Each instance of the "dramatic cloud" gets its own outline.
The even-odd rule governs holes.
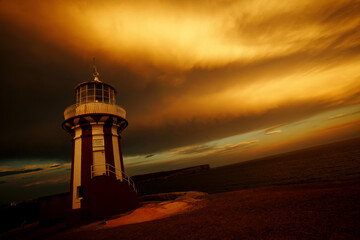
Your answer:
[[[91,79],[91,58],[96,57],[101,80],[113,85],[118,91],[117,102],[127,110],[128,127],[123,134],[123,149],[126,156],[146,156],[176,148],[193,146],[182,151],[204,152],[216,150],[204,143],[210,141],[266,128],[270,126],[283,126],[331,110],[353,106],[360,103],[360,31],[360,3],[356,1],[231,1],[144,1],[128,2],[124,1],[66,0],[43,1],[5,0],[0,6],[0,60],[3,80],[0,95],[4,116],[0,125],[3,136],[0,142],[1,158],[16,158],[25,156],[48,157],[56,156],[69,162],[71,151],[71,137],[60,128],[64,107],[74,103],[73,88],[78,83]],[[265,130],[266,134],[279,133],[280,129]],[[157,156],[146,158],[153,161]],[[304,132],[299,129],[294,135]]]
[[[164,67],[187,69],[197,66],[205,66],[222,65],[239,59],[246,62],[271,56],[280,56],[300,51],[305,48],[315,51],[322,50],[332,47],[347,47],[356,46],[358,33],[354,30],[359,26],[358,17],[359,3],[351,1],[316,1],[296,1],[279,3],[278,1],[254,1],[250,2],[236,1],[216,1],[209,4],[201,1],[196,3],[167,1],[144,1],[130,2],[108,1],[34,1],[12,0],[2,4],[1,10],[2,14],[14,20],[19,24],[31,29],[43,38],[54,42],[64,48],[70,48],[78,52],[98,50],[110,55],[116,60],[138,65],[137,61],[150,62],[157,66]],[[126,56],[126,60],[122,57],[115,56]]]

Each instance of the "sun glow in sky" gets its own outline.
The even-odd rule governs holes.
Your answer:
[[[0,173],[15,171],[12,175],[0,176],[0,188],[7,188],[15,182],[27,189],[37,186],[54,186],[67,180],[69,176],[45,175],[49,171],[56,171],[46,166],[59,163],[58,172],[67,173],[71,151],[69,137],[60,127],[63,109],[73,103],[73,86],[91,78],[91,59],[96,56],[101,79],[118,89],[117,103],[126,109],[129,126],[123,133],[123,147],[128,174],[138,174],[208,163],[215,167],[287,151],[360,136],[360,30],[360,3],[356,1],[195,1],[130,1],[62,0],[46,1],[4,0],[0,6],[2,76],[4,80],[1,95],[7,103],[3,108],[8,118],[1,124],[2,130]],[[33,177],[32,181],[20,181],[25,169],[42,169],[25,173]]]

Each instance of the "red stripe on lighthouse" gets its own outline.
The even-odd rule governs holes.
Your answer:
[[[90,125],[84,130],[84,131],[82,135],[82,151],[81,172],[81,183],[83,187],[83,198],[81,201],[81,206],[84,207],[88,207],[89,205],[89,181],[91,177],[91,169],[90,169],[93,162],[93,155],[91,150],[92,148],[92,129]]]
[[[121,142],[121,138],[120,133],[118,139],[119,152],[120,158],[121,168],[123,172],[125,172],[124,168],[123,159],[122,153]]]

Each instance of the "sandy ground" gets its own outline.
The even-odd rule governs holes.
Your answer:
[[[186,212],[194,209],[195,203],[202,200],[207,194],[199,192],[181,192],[179,193],[174,193],[175,196],[177,196],[174,200],[146,203],[137,209],[130,213],[123,216],[106,221],[103,225],[104,228],[116,227],[118,226],[151,221],[171,216],[172,215]],[[157,196],[160,194],[156,194]]]
[[[126,217],[114,219],[101,224],[97,223],[79,228],[65,231],[46,237],[52,239],[360,239],[360,180],[354,181],[319,183],[266,187],[209,195],[199,200],[187,202],[182,200],[178,202],[172,201],[162,204],[168,206],[159,211],[161,205],[145,205]],[[142,215],[155,215],[154,220],[146,217],[138,218]],[[168,211],[168,216],[162,215]],[[178,204],[182,202],[187,204]]]
[[[131,212],[116,216],[108,220],[99,221],[76,228],[66,229],[64,224],[36,230],[23,234],[18,235],[10,239],[133,239],[360,239],[360,178],[359,180],[302,184],[266,187],[208,195],[203,195],[197,192],[183,193],[178,193],[176,198],[168,201],[148,202],[143,202],[141,207]]]

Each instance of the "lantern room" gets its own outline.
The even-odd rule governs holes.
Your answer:
[[[85,82],[80,84],[75,87],[76,99],[76,105],[82,105],[80,104],[99,102],[99,103],[116,104],[115,100],[116,90],[111,86],[105,83],[97,81],[93,81]]]

